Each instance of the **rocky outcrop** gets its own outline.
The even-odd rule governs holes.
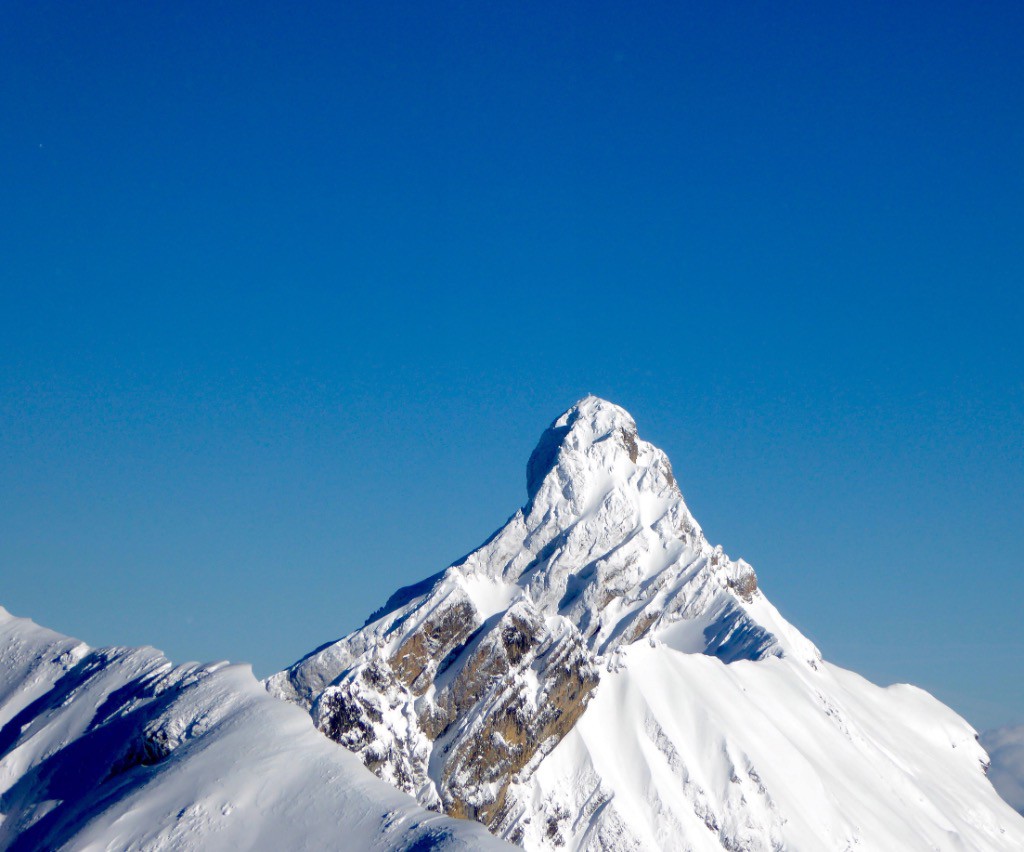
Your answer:
[[[369,769],[430,807],[490,824],[509,816],[505,792],[513,778],[540,755],[558,743],[579,719],[598,680],[598,668],[581,634],[567,619],[557,618],[553,628],[542,614],[526,601],[519,601],[485,627],[467,598],[447,593],[441,603],[396,642],[396,650],[386,656],[381,650],[346,671],[312,703],[311,712],[318,730],[358,754]]]
[[[391,656],[389,663],[396,676],[417,696],[422,695],[432,683],[438,667],[451,652],[459,649],[477,624],[477,612],[468,600],[460,600],[434,613],[406,638]]]
[[[435,707],[440,709],[443,767],[441,782],[442,801],[448,814],[478,819],[489,825],[508,816],[504,794],[511,780],[542,752],[549,750],[566,735],[583,712],[598,679],[598,671],[577,629],[563,622],[560,635],[549,630],[543,618],[527,604],[520,603],[506,613],[471,655],[452,682],[439,693]],[[432,718],[437,731],[437,716]]]

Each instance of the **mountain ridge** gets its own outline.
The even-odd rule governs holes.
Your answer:
[[[173,664],[154,648],[94,648],[0,609],[0,848],[11,850],[183,849],[338,848],[342,823],[345,844],[366,850],[499,849],[505,846],[478,826],[432,814],[370,774],[355,757],[316,733],[305,714],[267,695],[246,664]]]
[[[546,429],[528,467],[527,502],[480,547],[420,583],[397,590],[367,624],[260,684],[247,665],[173,663],[153,648],[93,648],[0,610],[0,847],[9,849],[358,848],[399,850],[505,848],[504,840],[531,850],[858,850],[875,849],[1008,850],[1024,848],[1024,819],[999,797],[986,775],[990,761],[970,724],[922,690],[905,684],[881,688],[828,662],[768,601],[750,565],[711,545],[688,510],[665,454],[640,438],[628,412],[588,396]],[[1019,775],[1019,730],[992,737],[992,777],[1012,798]]]

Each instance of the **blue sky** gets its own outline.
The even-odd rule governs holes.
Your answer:
[[[507,4],[76,4],[16,1],[6,5],[0,35],[0,186],[0,604],[92,643],[155,644],[176,659],[246,659],[265,675],[355,626],[397,586],[433,573],[479,543],[525,500],[525,460],[546,423],[588,391],[627,406],[645,436],[668,451],[689,504],[712,540],[755,564],[768,597],[833,660],[878,681],[910,681],[928,688],[980,727],[1024,721],[1024,523],[1024,93],[1021,3],[961,4]]]

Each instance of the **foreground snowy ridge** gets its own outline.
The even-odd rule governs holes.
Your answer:
[[[426,812],[408,797],[374,777],[352,755],[318,735],[302,712],[269,697],[246,666],[224,664],[174,666],[152,648],[93,648],[0,610],[0,850],[177,850],[480,849],[505,847],[480,826]]]
[[[920,689],[903,685],[883,689],[823,661],[818,650],[765,599],[752,568],[709,544],[685,504],[665,453],[639,438],[632,416],[614,404],[589,396],[557,419],[543,435],[527,466],[528,502],[477,551],[440,573],[397,593],[359,630],[317,651],[267,681],[268,691],[308,710],[320,731],[351,749],[377,774],[434,809],[482,821],[497,834],[529,849],[851,850],[1024,848],[1024,820],[999,798],[984,774],[988,759],[967,722]]]

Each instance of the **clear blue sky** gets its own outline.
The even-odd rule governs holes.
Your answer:
[[[770,599],[833,660],[879,681],[909,680],[933,691],[980,727],[1024,720],[1024,51],[1024,3],[344,3],[75,3],[10,0],[0,17],[0,604],[91,643],[153,643],[177,659],[241,658],[265,675],[355,626],[397,586],[433,573],[478,544],[525,500],[525,460],[546,423],[587,391],[623,404],[672,459],[686,497],[711,539],[754,564]]]

